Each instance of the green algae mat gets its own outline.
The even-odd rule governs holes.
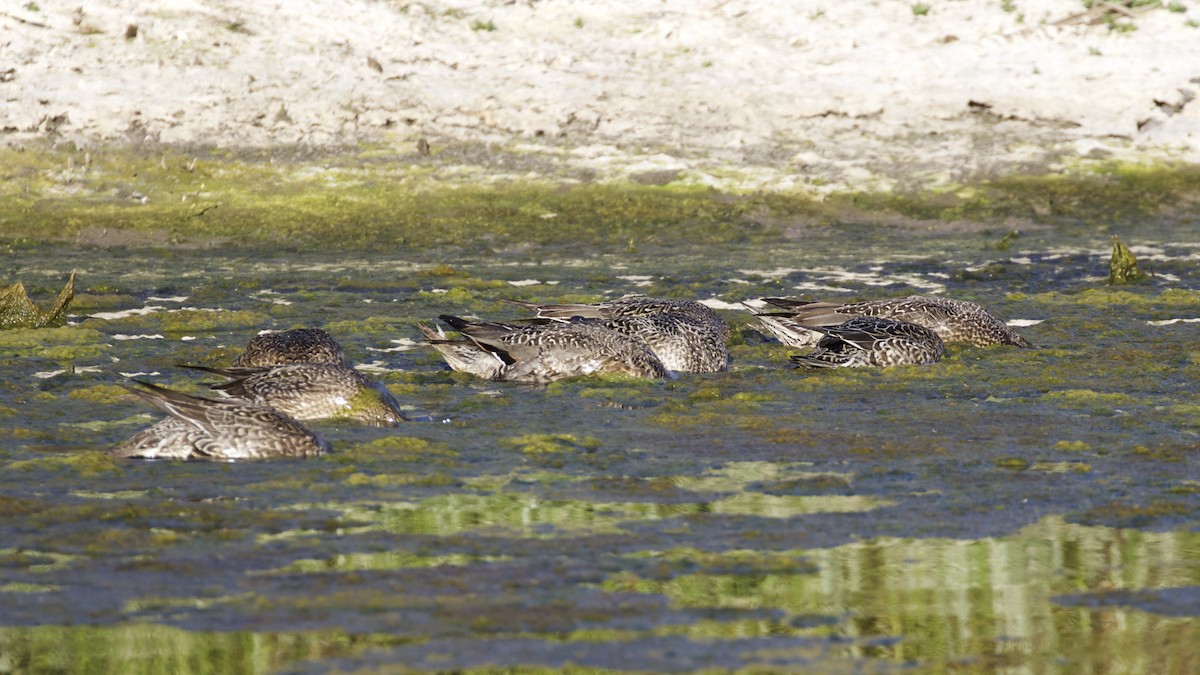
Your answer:
[[[117,187],[85,197],[94,209],[42,196],[7,212],[3,284],[21,281],[36,305],[49,307],[73,270],[77,276],[66,325],[0,332],[0,673],[535,672],[1190,672],[1200,661],[1200,225],[1185,209],[1142,208],[976,221],[893,210],[885,223],[822,203],[799,207],[779,197],[633,188],[490,188],[469,194],[470,209],[431,194],[426,218],[413,205],[390,214],[346,205],[341,220],[290,210],[286,200],[208,232],[185,223],[235,211],[228,202],[195,216],[139,220],[143,204]],[[323,327],[344,345],[351,359],[400,398],[411,420],[396,430],[319,424],[335,453],[314,460],[212,464],[114,461],[104,451],[158,417],[118,385],[133,376],[199,394],[208,381],[178,364],[226,365],[258,330]],[[520,316],[498,300],[589,301],[627,293],[706,300],[734,325],[732,370],[662,381],[603,378],[566,380],[543,388],[479,381],[449,371],[414,327],[443,313],[501,319]],[[1034,349],[950,347],[943,362],[924,367],[808,373],[788,367],[789,349],[764,339],[738,302],[765,296],[861,299],[940,292],[983,303],[1034,343]],[[1114,233],[1135,257],[1140,281],[1110,284]],[[33,227],[50,213],[73,228],[60,238]],[[326,188],[303,200],[350,199]]]

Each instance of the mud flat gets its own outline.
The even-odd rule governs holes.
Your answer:
[[[1116,160],[1152,164],[1197,163],[1200,147],[1200,9],[1185,1],[1135,9],[1113,2],[1091,11],[1075,0],[922,3],[810,1],[771,7],[750,0],[683,2],[620,0],[613,3],[325,0],[317,3],[150,1],[124,0],[84,7],[36,2],[8,5],[0,14],[0,141],[14,149],[39,141],[80,150],[157,147],[327,156],[371,148],[380,156],[421,158],[427,152],[478,176],[712,185],[724,189],[801,189],[811,193],[951,187],[1011,174],[1056,174]]]

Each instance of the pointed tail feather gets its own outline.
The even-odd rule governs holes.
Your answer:
[[[230,367],[224,368],[190,364],[176,363],[177,367],[209,373],[230,379],[240,379],[256,374],[270,371],[275,366],[260,366]]]
[[[141,389],[125,385],[121,385],[144,401],[193,426],[209,433],[213,432],[205,417],[206,410],[213,405],[223,405],[221,401],[187,394],[159,386],[144,380],[132,379]]]
[[[434,343],[448,340],[444,331],[439,326],[433,326],[423,323],[418,323],[416,328],[421,332],[423,337],[430,343]]]
[[[796,368],[817,369],[837,368],[839,364],[825,360],[813,355],[794,355],[790,357],[790,361],[794,364]]]
[[[785,309],[792,309],[817,303],[810,301],[806,301],[789,298],[765,297],[760,299],[764,302],[771,305]]]
[[[535,303],[510,299],[501,298],[500,302],[516,306],[528,310],[536,312],[540,310],[540,306]]]
[[[452,315],[442,314],[438,318],[455,330],[461,332],[466,326],[470,325],[470,322],[458,317]]]

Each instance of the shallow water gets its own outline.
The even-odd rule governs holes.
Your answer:
[[[1200,398],[1195,391],[1200,369],[1200,246],[1194,223],[1144,223],[1122,235],[1155,276],[1144,285],[1107,286],[1108,238],[1060,229],[1033,230],[1009,244],[992,235],[844,228],[799,242],[693,250],[647,248],[588,257],[550,248],[497,257],[470,251],[356,255],[25,248],[8,252],[5,276],[48,294],[75,268],[81,290],[69,327],[0,334],[0,672],[390,672],[398,663],[421,670],[503,667],[685,671],[703,668],[875,672],[918,666],[922,671],[1183,673],[1200,663]],[[130,375],[200,393],[204,380],[178,363],[226,364],[258,329],[303,326],[329,329],[362,368],[388,385],[415,420],[396,430],[318,424],[336,453],[316,460],[229,464],[114,462],[102,453],[157,417],[116,386]],[[495,299],[589,300],[631,292],[711,300],[735,326],[732,371],[653,383],[614,378],[565,381],[543,388],[477,381],[448,371],[433,351],[420,347],[414,323],[444,313],[505,319],[519,315]],[[939,365],[877,371],[801,372],[786,366],[791,349],[765,342],[736,303],[767,295],[864,298],[938,291],[983,303],[1021,327],[1037,349],[952,347]]]

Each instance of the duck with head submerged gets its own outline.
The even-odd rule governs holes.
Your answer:
[[[653,351],[668,370],[679,372],[716,372],[728,370],[730,359],[726,342],[732,333],[729,325],[710,308],[700,302],[651,298],[643,296],[629,296],[612,301],[592,304],[538,304],[512,300],[503,301],[535,312],[539,321],[587,321],[640,340]]]
[[[857,317],[869,316],[887,318],[923,326],[934,331],[946,342],[963,342],[977,346],[1008,345],[1029,348],[1031,344],[983,307],[972,302],[939,296],[907,296],[896,298],[849,303],[812,302],[787,298],[762,298],[764,302],[786,310],[781,312],[761,312],[750,308],[766,330],[786,345],[797,347],[814,346],[825,334],[820,328],[837,326]]]
[[[114,457],[145,459],[213,460],[220,461],[249,459],[300,458],[316,456],[331,452],[329,443],[296,420],[271,408],[233,401],[222,401],[190,395],[135,379],[136,387],[125,387],[144,401],[168,413],[169,417],[135,435],[111,451]]]
[[[879,317],[864,316],[855,318],[836,326],[816,328],[822,335],[811,354],[791,356],[791,361],[798,367],[811,369],[841,367],[887,367],[901,365],[924,365],[939,361],[944,352],[943,340],[933,331],[920,325]]]
[[[244,352],[235,359],[232,365],[236,367],[254,367],[306,363],[314,363],[349,366],[344,350],[326,331],[315,328],[301,328],[278,332],[265,332],[257,335],[250,340]]]
[[[634,316],[648,316],[671,314],[686,317],[711,328],[724,340],[728,340],[732,334],[731,326],[711,308],[698,301],[654,298],[640,295],[629,295],[617,299],[595,303],[541,304],[512,300],[503,301],[533,311],[540,318],[551,318],[568,319],[574,317],[597,319],[616,319]]]
[[[395,398],[382,384],[369,379],[350,366],[315,363],[300,363],[276,366],[219,368],[180,364],[181,367],[207,372],[227,378],[227,382],[211,385],[211,389],[231,398],[274,408],[299,420],[316,420],[333,419],[353,421],[375,426],[396,426],[405,419]]]
[[[240,405],[248,418],[252,409],[264,410],[267,420],[272,415],[287,420],[287,428],[305,429],[299,420],[347,420],[378,426],[395,426],[405,419],[395,398],[382,384],[370,380],[349,365],[340,345],[321,329],[297,329],[276,333],[264,333],[255,337],[235,363],[252,363],[261,365],[222,368],[188,365],[180,366],[219,375],[229,380],[210,387],[230,399],[221,401],[193,396],[193,407],[201,402]],[[116,456],[146,458],[209,458],[211,443],[177,415],[172,415],[140,432],[113,451]],[[270,435],[245,432],[238,449],[210,458],[227,459],[282,456],[274,446]],[[156,391],[164,397],[181,400],[188,395],[142,383],[144,390],[134,390],[145,399],[147,391]],[[205,450],[196,450],[202,442]]]
[[[441,330],[419,323],[418,327],[428,343],[440,352],[453,370],[469,373],[483,379],[541,384],[572,376],[611,373],[640,377],[662,378],[670,374],[658,358],[643,342],[587,321],[577,320],[517,325],[492,322],[473,322],[449,315],[440,315],[440,319],[462,335],[464,339],[451,339]]]
[[[398,402],[383,384],[369,379],[351,366],[342,347],[326,331],[315,328],[301,328],[273,333],[263,333],[252,338],[245,351],[235,360],[232,368],[210,368],[198,366],[181,366],[205,371],[225,377],[231,381],[210,387],[227,396],[274,407],[301,420],[334,419],[350,420],[377,426],[393,426],[406,419],[400,411]]]

